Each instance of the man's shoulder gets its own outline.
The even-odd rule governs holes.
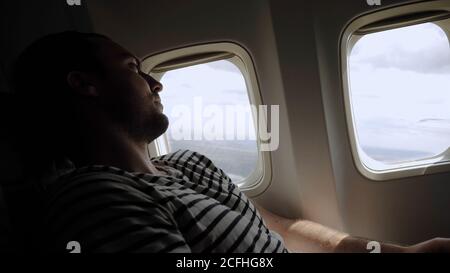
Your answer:
[[[184,162],[189,161],[193,161],[197,160],[201,162],[207,162],[211,161],[208,157],[198,152],[187,149],[178,149],[177,151],[169,153],[164,155],[158,156],[152,158],[152,162],[154,160],[158,161],[159,160],[175,162],[177,161]]]
[[[205,155],[195,151],[184,149],[179,149],[179,150],[165,155],[154,157],[152,158],[152,162],[157,163],[165,163],[170,166],[174,167],[178,169],[181,167],[186,168],[190,168],[195,166],[197,168],[201,167],[205,168],[216,169],[216,167],[210,158]]]
[[[163,164],[174,168],[180,171],[185,174],[196,173],[205,173],[204,170],[208,173],[211,172],[216,175],[216,177],[220,178],[229,182],[231,182],[231,180],[225,172],[221,168],[217,167],[209,157],[201,153],[194,151],[185,149],[181,149],[172,153],[152,158],[152,162],[157,163],[163,163]]]
[[[143,183],[141,179],[121,169],[110,166],[94,165],[92,166],[87,166],[75,169],[73,171],[62,176],[53,183],[47,186],[45,191],[48,197],[52,196],[56,196],[77,193],[75,192],[98,191],[113,191],[116,189],[120,189],[132,192],[143,188],[147,188],[152,185]]]

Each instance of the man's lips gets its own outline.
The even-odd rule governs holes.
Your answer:
[[[155,99],[154,101],[154,105],[155,104],[161,108],[161,110],[162,110],[164,106],[162,105],[164,104],[162,104],[160,99]]]

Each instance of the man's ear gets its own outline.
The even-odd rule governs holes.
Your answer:
[[[87,74],[79,71],[73,71],[69,72],[66,79],[69,86],[77,93],[83,96],[91,96],[95,97],[99,96],[99,95],[96,88],[90,78]]]

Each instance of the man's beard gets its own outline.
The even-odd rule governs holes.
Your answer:
[[[167,116],[162,113],[157,112],[153,112],[148,115],[144,115],[140,118],[136,119],[140,122],[135,123],[129,130],[130,135],[138,140],[143,141],[149,143],[153,141],[160,136],[165,133],[168,128],[169,124],[169,120],[168,120]]]

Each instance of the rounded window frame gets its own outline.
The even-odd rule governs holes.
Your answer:
[[[349,73],[347,72],[349,57],[354,46],[363,35],[354,34],[364,28],[385,20],[388,21],[394,18],[404,18],[411,14],[417,14],[427,12],[441,11],[450,13],[450,0],[442,0],[425,3],[405,4],[365,14],[351,21],[344,29],[341,35],[340,44],[340,58],[341,80],[347,128],[348,138],[350,144],[353,161],[357,169],[362,175],[371,180],[378,181],[384,181],[396,179],[450,171],[450,160],[436,161],[436,157],[415,161],[400,163],[395,168],[384,170],[374,170],[366,166],[363,161],[362,151],[358,143],[358,139],[356,134],[355,121],[352,106],[349,83]],[[450,18],[435,21],[431,20],[417,21],[407,25],[414,25],[429,22],[438,25],[446,34],[450,43]],[[398,26],[392,28],[401,28],[403,22],[399,20]]]
[[[247,88],[250,105],[258,106],[263,104],[257,78],[256,72],[251,58],[247,51],[239,45],[231,42],[217,42],[190,46],[171,50],[155,54],[145,58],[142,62],[142,71],[155,77],[155,79],[160,80],[164,73],[152,73],[152,70],[157,66],[168,61],[187,56],[204,54],[216,52],[227,52],[235,56],[229,58],[223,58],[212,60],[207,60],[203,63],[224,59],[228,60],[238,67],[244,78]],[[262,194],[270,185],[272,177],[271,162],[271,157],[270,152],[260,150],[261,141],[256,131],[256,140],[259,154],[258,159],[257,166],[250,176],[245,179],[240,183],[236,183],[239,187],[241,191],[245,192],[250,197],[255,197]],[[150,155],[152,156],[161,154],[167,151],[168,144],[166,136],[164,139],[163,147],[159,147],[154,141],[148,145]],[[256,117],[252,114],[256,130]],[[188,66],[202,63],[191,64]]]

